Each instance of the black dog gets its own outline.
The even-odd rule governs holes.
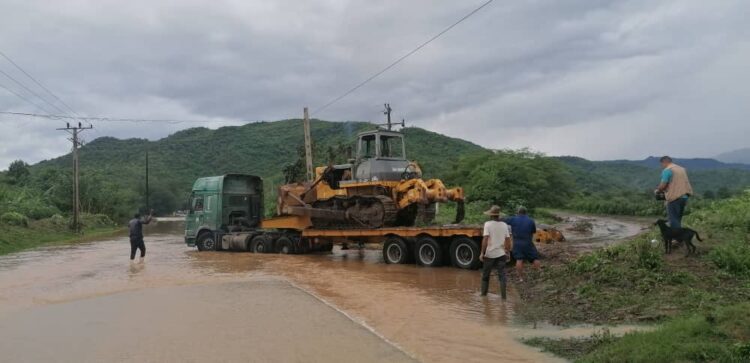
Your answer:
[[[680,243],[685,243],[686,247],[686,256],[692,253],[696,254],[696,248],[692,241],[693,237],[697,237],[698,241],[703,241],[695,230],[688,228],[672,228],[668,226],[666,220],[660,219],[654,224],[659,227],[665,247],[666,255],[671,253],[672,246],[671,242],[674,240]]]

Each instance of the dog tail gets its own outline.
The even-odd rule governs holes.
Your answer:
[[[696,230],[695,235],[698,241],[703,242],[703,241],[697,231]]]

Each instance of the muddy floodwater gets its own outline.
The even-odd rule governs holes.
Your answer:
[[[492,293],[498,290],[494,279],[489,297],[479,297],[479,272],[448,268],[424,268],[411,265],[385,265],[378,249],[335,250],[329,254],[299,256],[221,252],[199,252],[184,245],[181,222],[159,222],[146,228],[147,257],[143,264],[129,263],[129,243],[124,235],[104,240],[43,248],[0,257],[0,351],[4,361],[289,361],[393,362],[404,361],[450,362],[457,361],[551,362],[560,360],[521,343],[517,338],[532,335],[531,328],[514,322],[514,309],[519,302],[515,284],[511,282],[507,302]],[[637,223],[623,223],[617,239],[640,232]]]

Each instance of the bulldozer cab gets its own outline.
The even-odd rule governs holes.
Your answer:
[[[393,180],[397,181],[402,179],[402,175],[406,170],[409,164],[406,158],[403,134],[393,131],[377,130],[360,133],[358,136],[357,153],[353,168],[354,180],[361,181]]]
[[[396,132],[378,131],[371,131],[359,134],[359,140],[357,158],[358,160],[373,159],[373,158],[399,160],[406,160],[405,153],[405,147],[402,134]]]

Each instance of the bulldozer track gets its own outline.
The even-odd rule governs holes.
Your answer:
[[[398,212],[395,202],[391,198],[381,195],[373,196],[358,196],[347,198],[339,197],[335,197],[328,200],[316,202],[314,205],[315,208],[338,210],[352,210],[351,206],[343,207],[348,204],[356,203],[360,205],[365,204],[382,206],[383,213],[382,218],[379,222],[373,223],[362,215],[354,214],[350,215],[351,220],[346,222],[334,221],[322,218],[312,218],[313,227],[320,229],[335,229],[348,228],[346,229],[391,227],[396,224]]]

